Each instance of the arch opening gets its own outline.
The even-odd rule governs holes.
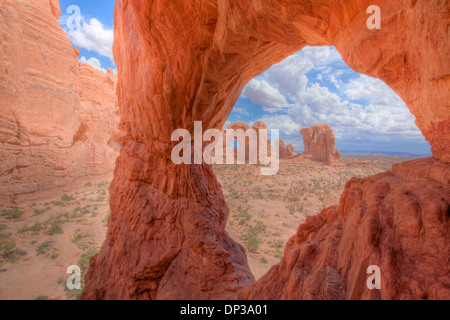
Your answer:
[[[170,132],[181,127],[193,132],[193,121],[203,121],[203,129],[222,128],[246,83],[265,70],[308,45],[320,46],[334,45],[354,70],[381,79],[400,95],[417,118],[416,123],[431,145],[435,161],[450,162],[446,136],[449,120],[445,115],[446,97],[434,94],[445,81],[448,65],[442,68],[447,50],[445,45],[418,37],[419,44],[435,54],[434,59],[425,58],[416,52],[417,43],[408,42],[415,32],[414,24],[426,11],[431,17],[449,8],[436,1],[418,2],[411,6],[411,1],[380,1],[380,6],[387,9],[383,19],[383,34],[391,34],[388,42],[377,33],[365,29],[369,1],[360,1],[350,6],[347,1],[286,3],[282,1],[263,1],[177,2],[159,6],[135,0],[118,0],[115,9],[115,56],[119,74],[118,95],[121,107],[122,125],[127,133],[117,164],[111,190],[111,217],[108,236],[99,254],[92,260],[82,298],[98,298],[205,299],[246,297],[275,299],[308,297],[309,292],[299,290],[294,293],[257,291],[269,281],[266,275],[256,283],[249,269],[243,248],[229,237],[225,230],[228,213],[221,189],[210,167],[205,165],[174,165],[170,161]],[[294,250],[311,228],[321,228],[324,220],[319,217],[300,227],[296,237],[290,240],[290,249]],[[340,276],[335,265],[312,275],[341,283],[348,278]],[[330,298],[368,297],[367,293],[335,291],[326,286],[322,292]],[[190,25],[172,24],[156,17],[172,15],[182,20],[196,21]],[[447,30],[432,18],[425,25],[429,34]],[[110,289],[101,274],[108,274],[115,287]],[[332,222],[336,217],[336,208],[325,212]],[[291,256],[284,258],[283,274],[291,272],[286,262]],[[296,288],[301,287],[304,279],[294,277]],[[114,265],[130,270],[127,274],[119,273]],[[284,288],[290,285],[281,278],[279,285]],[[424,110],[424,106],[432,106],[433,114]],[[161,41],[161,30],[169,41]]]
[[[269,129],[278,129],[285,145],[292,144],[295,152],[292,158],[282,155],[278,175],[261,177],[258,170],[249,165],[243,167],[222,165],[214,166],[214,171],[222,186],[230,213],[226,229],[234,240],[244,245],[251,270],[257,280],[281,260],[285,245],[308,216],[317,214],[324,208],[338,204],[346,182],[353,177],[363,178],[391,169],[393,164],[421,157],[431,157],[430,147],[415,124],[415,120],[400,97],[381,81],[355,72],[348,67],[334,47],[306,47],[249,81],[236,103],[223,128],[237,128],[241,122],[247,123],[249,128],[257,121],[264,121]],[[304,154],[305,149],[300,129],[328,123],[336,136],[336,146],[343,158],[331,164],[313,160]]]

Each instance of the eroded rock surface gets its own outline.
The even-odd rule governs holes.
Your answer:
[[[442,176],[450,174],[450,165],[442,165],[439,161],[429,158],[395,164],[396,170],[361,179],[354,178],[347,182],[338,206],[325,209],[318,215],[308,217],[287,244],[281,262],[275,266],[255,284],[249,288],[244,289],[244,298],[249,299],[448,299],[450,295],[450,250],[449,246],[450,206],[450,184],[440,182]],[[370,265],[379,265],[381,273],[381,290],[371,290],[366,287],[366,280],[371,274],[365,273]],[[442,173],[435,176],[431,170],[421,175],[421,180],[417,180],[415,175],[404,174],[419,166],[429,166],[431,161],[431,166]]]
[[[284,260],[255,284],[247,264],[243,248],[232,240],[224,231],[228,212],[221,190],[210,167],[205,165],[174,165],[170,158],[172,131],[180,127],[193,132],[194,121],[203,120],[203,129],[222,128],[245,84],[254,77],[305,46],[334,45],[350,67],[357,71],[383,80],[401,96],[417,119],[416,123],[431,145],[434,158],[450,164],[450,121],[448,92],[450,68],[447,22],[450,14],[450,3],[446,1],[381,0],[376,3],[382,10],[382,30],[367,30],[366,23],[370,0],[346,1],[254,1],[246,0],[204,1],[162,1],[118,0],[115,7],[115,57],[119,72],[118,93],[122,127],[127,136],[118,160],[111,189],[111,215],[107,237],[99,254],[91,259],[82,299],[158,299],[262,298],[448,298],[448,186],[432,180],[411,181],[391,172],[360,180],[354,179],[349,182],[338,207],[329,208],[306,222],[288,244]],[[366,265],[380,263],[383,290],[369,292],[365,289]]]
[[[59,187],[79,179],[89,179],[95,176],[111,175],[120,145],[117,140],[121,136],[116,129],[119,121],[117,99],[115,93],[117,78],[110,69],[107,75],[87,64],[78,62],[79,51],[71,45],[70,41],[57,22],[60,14],[59,1],[3,0],[0,5],[0,36],[1,40],[0,55],[0,192],[2,197],[33,192],[38,190]]]
[[[321,125],[316,125],[310,128],[303,128],[300,132],[303,137],[304,146],[305,150],[304,153],[312,156],[312,160],[319,161],[331,165],[334,161],[342,159],[340,153],[335,146],[335,136],[333,131],[329,125],[325,124]]]

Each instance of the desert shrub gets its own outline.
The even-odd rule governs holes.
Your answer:
[[[100,196],[96,198],[93,198],[89,199],[89,201],[94,202],[102,202],[106,199],[104,198],[106,197]]]
[[[13,242],[8,242],[6,243],[0,243],[0,258],[6,261],[6,262],[13,263],[17,262],[19,260],[20,256],[24,256],[27,255],[27,252],[16,247],[16,244]]]
[[[44,213],[48,210],[46,209],[35,209],[34,211],[34,215],[39,215]]]
[[[253,232],[257,234],[265,231],[266,229],[266,225],[261,221],[256,221],[256,225],[253,228]]]
[[[0,224],[0,231],[7,229],[9,227],[5,224]]]
[[[56,260],[60,255],[59,253],[55,252],[54,251],[50,257],[52,260]]]
[[[83,243],[83,240],[89,236],[86,234],[80,233],[76,233],[74,237],[71,241],[73,243],[80,249],[83,250],[87,248],[87,245]]]
[[[57,221],[52,222],[49,227],[47,231],[47,234],[52,235],[58,234],[62,234],[64,233],[62,225],[64,223],[60,220],[55,220]]]
[[[17,206],[12,209],[8,210],[2,212],[1,216],[3,216],[9,219],[18,219],[25,213]]]
[[[247,245],[248,250],[253,253],[254,253],[258,250],[260,242],[260,241],[257,235],[255,234],[249,234]]]
[[[281,240],[275,240],[273,243],[273,247],[276,248],[282,248],[284,246],[284,242]]]
[[[36,251],[37,251],[37,255],[41,255],[47,253],[50,249],[53,242],[52,240],[48,240],[39,245]]]
[[[268,262],[268,260],[264,257],[262,257],[260,261],[262,262],[260,263],[267,264]]]
[[[238,217],[246,220],[247,221],[251,220],[252,216],[249,214],[247,210],[241,210],[238,216]]]
[[[65,194],[61,197],[61,201],[66,202],[70,201],[75,200],[73,197],[66,194]]]

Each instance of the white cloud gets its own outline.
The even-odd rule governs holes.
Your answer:
[[[93,57],[86,59],[86,57],[82,56],[81,56],[79,60],[81,62],[90,64],[90,65],[96,69],[104,72],[105,74],[107,71],[107,70],[101,67],[101,63],[100,62],[97,58]]]
[[[293,118],[288,115],[273,115],[269,116],[264,116],[262,119],[266,124],[269,129],[277,129],[280,131],[280,135],[282,134],[290,136],[298,135],[301,128],[301,125],[294,121]]]
[[[113,62],[112,45],[113,45],[114,33],[113,29],[105,26],[101,22],[94,18],[87,20],[85,17],[81,16],[79,26],[74,28],[67,28],[65,21],[68,19],[63,17],[60,21],[63,28],[68,35],[74,46],[96,52],[101,55],[110,58]]]
[[[262,105],[265,111],[272,113],[277,111],[280,109],[288,107],[287,99],[274,87],[265,80],[252,79],[246,86],[243,92],[243,96],[251,99],[252,103]]]
[[[232,111],[233,112],[238,113],[240,115],[248,117],[250,116],[249,112],[245,109],[240,107],[234,107]]]
[[[243,92],[243,97],[249,97],[253,103],[261,104],[264,110],[272,114],[263,117],[269,128],[279,128],[281,134],[300,136],[299,131],[301,127],[309,127],[316,124],[327,123],[334,129],[337,138],[349,141],[392,141],[400,137],[423,142],[423,136],[414,124],[414,118],[409,112],[403,101],[386,85],[380,80],[357,74],[345,65],[336,49],[328,47],[306,48],[275,65],[261,75],[249,82]],[[321,81],[322,85],[314,82]]]

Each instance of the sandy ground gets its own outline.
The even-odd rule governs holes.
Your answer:
[[[53,190],[14,197],[7,203],[0,204],[0,299],[76,299],[80,290],[67,290],[66,281],[69,276],[66,272],[68,265],[79,265],[85,273],[89,257],[97,252],[105,239],[109,214],[109,187],[111,176],[100,181],[93,181]],[[214,171],[222,187],[230,211],[227,230],[232,237],[246,247],[250,267],[256,278],[261,277],[272,266],[280,260],[286,243],[307,216],[319,213],[322,208],[337,204],[346,182],[353,176],[364,177],[390,169],[393,163],[408,160],[404,158],[383,156],[358,157],[344,156],[342,161],[329,166],[311,161],[308,156],[299,155],[291,159],[281,160],[279,173],[274,176],[261,176],[259,167],[248,165],[215,166]]]
[[[15,249],[19,249],[18,253],[11,254],[0,256],[0,280],[0,299],[75,299],[80,291],[73,291],[65,290],[66,280],[70,275],[66,273],[67,267],[71,265],[80,265],[79,260],[84,256],[88,261],[88,256],[100,248],[105,238],[107,229],[106,222],[109,215],[109,181],[94,181],[82,186],[75,186],[70,192],[56,191],[47,191],[32,195],[18,196],[13,205],[18,206],[23,214],[18,218],[8,218],[0,215],[0,229],[0,243],[4,244],[15,244]]]
[[[280,161],[280,168],[278,174],[273,176],[260,176],[258,167],[247,165],[216,166],[214,170],[223,189],[230,212],[227,226],[227,230],[234,240],[239,242],[246,247],[249,265],[256,279],[260,278],[264,274],[275,264],[279,262],[284,252],[284,248],[289,238],[295,234],[298,227],[305,220],[308,215],[314,215],[320,212],[323,208],[338,204],[340,196],[348,180],[352,177],[367,177],[391,169],[392,164],[411,159],[398,157],[380,156],[368,156],[366,160],[363,156],[344,156],[342,161],[337,162],[329,166],[311,160],[308,156],[298,155],[293,158]]]

